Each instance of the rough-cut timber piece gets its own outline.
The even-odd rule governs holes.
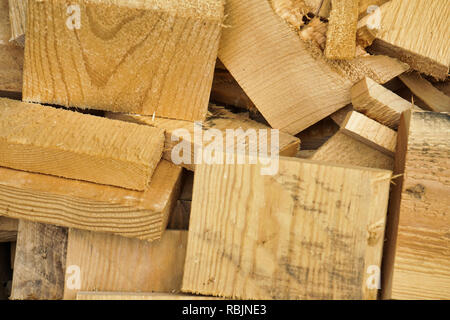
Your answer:
[[[141,191],[147,188],[156,167],[161,158],[164,146],[164,131],[159,129],[97,117],[85,114],[7,99],[0,99],[0,165],[15,169],[48,174],[63,177],[122,187]]]
[[[187,120],[203,120],[206,114],[221,31],[224,9],[222,0],[195,0],[171,1],[151,0],[141,1],[127,0],[111,1],[73,0],[70,7],[78,5],[78,9],[73,9],[69,15],[66,0],[45,1],[29,0],[28,7],[27,35],[26,39],[23,96],[24,101],[50,103],[68,106],[152,115]],[[43,42],[51,45],[42,46]]]
[[[395,129],[397,128],[400,118],[402,112],[412,109],[414,107],[411,103],[385,88],[369,78],[365,78],[359,82],[353,87],[351,92],[352,96],[352,102],[353,106],[356,110],[377,121],[385,125]]]
[[[374,28],[370,30],[368,24],[374,23],[369,16],[362,19],[358,25],[359,33],[363,32],[367,37],[375,39],[371,48],[375,52],[395,57],[409,64],[411,68],[444,81],[448,77],[450,56],[450,39],[447,34],[450,27],[450,7],[447,0],[407,0],[393,0],[381,6],[380,18],[381,17],[380,29]]]
[[[448,213],[450,206],[450,164],[449,160],[450,146],[449,138],[450,132],[450,115],[445,113],[423,112],[406,112],[402,118],[399,130],[398,151],[396,155],[395,172],[403,175],[396,180],[389,211],[390,223],[387,232],[388,239],[385,251],[383,297],[389,299],[450,299],[450,217]]]
[[[23,61],[24,53],[23,48],[16,46],[12,43],[9,43],[11,35],[11,31],[9,19],[8,0],[0,0],[0,92],[4,97],[6,94],[19,93],[22,91],[22,79]]]
[[[118,234],[127,237],[133,237],[146,240],[152,240],[159,239],[167,224],[169,215],[178,197],[181,169],[168,161],[161,161],[154,173],[153,179],[146,191],[138,192],[116,187],[99,185],[92,183],[9,169],[0,167],[0,215],[5,215],[12,218],[21,219],[81,229]]]
[[[219,58],[224,64],[271,126],[291,134],[296,134],[341,108],[350,103],[350,87],[363,78],[346,72],[344,69],[335,67],[326,60],[322,52],[318,53],[310,50],[310,46],[301,39],[295,30],[276,14],[268,1],[252,0],[245,1],[237,0],[227,0],[226,5],[226,24],[233,27],[224,29],[219,50]],[[369,70],[376,74],[380,67],[372,60],[360,59],[358,63],[365,66],[365,70]],[[397,67],[386,70],[383,63],[382,70],[391,74],[387,81],[404,71],[403,65],[393,60]]]
[[[450,112],[450,97],[446,95],[442,92],[433,86],[430,82],[423,78],[420,74],[416,73],[408,73],[400,76],[401,81],[418,97],[433,111],[438,112]]]
[[[347,135],[342,132],[338,132],[313,154],[309,159],[326,162],[333,164],[351,165],[365,167],[393,170],[394,166],[394,161],[393,157],[387,155],[374,148]]]
[[[134,122],[151,126],[164,130],[166,135],[165,150],[163,154],[163,158],[169,161],[173,160],[172,153],[173,149],[183,141],[190,144],[191,155],[188,161],[183,161],[180,165],[191,171],[195,171],[194,158],[194,153],[196,149],[203,148],[210,144],[210,141],[195,139],[195,124],[189,121],[177,120],[128,114],[106,113],[108,118]],[[223,139],[224,151],[228,151],[232,152],[234,150],[227,150],[225,138],[227,129],[232,129],[236,130],[240,128],[243,130],[241,133],[235,132],[238,137],[246,138],[247,129],[253,129],[257,130],[262,129],[267,133],[268,149],[267,153],[270,153],[271,139],[271,134],[266,132],[271,128],[267,126],[247,118],[239,114],[235,114],[222,107],[210,106],[210,112],[202,125],[197,127],[199,132],[211,129],[216,129],[221,131],[223,135]],[[301,140],[287,133],[279,132],[279,140],[280,154],[284,156],[293,156],[297,153]],[[251,146],[250,140],[245,139],[245,149],[248,150]],[[259,131],[256,131],[258,138],[259,142]]]
[[[359,0],[332,0],[331,3],[332,8],[330,13],[325,52],[325,56],[329,59],[341,59],[348,60],[354,58],[356,53],[356,32],[358,20],[359,6]]]
[[[340,127],[344,122],[349,112],[355,111],[352,105],[349,105],[337,111],[331,115],[330,116],[331,119]]]
[[[11,28],[11,40],[24,47],[26,24],[27,0],[9,0],[9,12]]]
[[[17,237],[18,225],[18,220],[0,216],[0,242],[9,242],[16,241]],[[1,211],[0,214],[1,216]]]
[[[58,300],[63,298],[65,265],[66,265],[67,239],[68,231],[66,228],[21,220],[19,224],[19,229],[16,247],[15,266],[13,276],[12,291],[10,299],[15,300],[24,300],[28,299],[37,300]]]
[[[168,230],[163,234],[162,239],[151,243],[112,235],[70,229],[69,234],[67,261],[66,283],[64,293],[64,299],[76,299],[77,291],[92,291],[137,292],[179,292],[181,287],[186,249],[187,231],[178,231]],[[79,275],[80,281],[77,286],[76,279]],[[76,270],[80,272],[70,271]]]
[[[437,88],[446,95],[450,97],[450,81],[447,81],[443,82],[439,82],[434,84],[435,87]]]
[[[397,140],[397,132],[367,117],[360,113],[354,111],[349,113],[341,126],[342,132],[388,155],[393,157],[395,153]]]
[[[219,300],[219,298],[206,296],[187,295],[183,294],[159,293],[144,293],[138,292],[134,293],[130,292],[78,292],[76,296],[76,300],[120,300],[118,301],[127,300]]]
[[[248,299],[376,299],[377,290],[366,287],[369,277],[367,270],[380,265],[391,171],[345,166],[330,166],[322,163],[292,158],[281,158],[278,173],[273,176],[260,176],[260,165],[199,165],[196,172],[187,252],[182,291],[208,295]]]

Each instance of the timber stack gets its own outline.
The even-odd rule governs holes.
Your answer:
[[[450,52],[450,3],[446,0],[241,0],[0,0],[0,282],[0,299],[77,300],[335,299],[450,299],[450,85],[449,74]]]

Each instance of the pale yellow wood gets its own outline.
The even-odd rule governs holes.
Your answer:
[[[0,216],[0,242],[8,242],[15,241],[17,237],[18,225],[18,220]]]
[[[23,48],[14,45],[14,43],[10,43],[11,31],[9,20],[9,13],[8,0],[0,0],[0,94],[4,95],[4,93],[20,93],[22,90],[22,75],[24,55]]]
[[[199,165],[196,172],[187,252],[182,292],[247,299],[376,299],[377,289],[366,290],[367,268],[371,265],[380,266],[383,237],[391,172],[384,170],[343,166],[334,166],[312,161],[281,157],[278,173],[273,176],[260,175],[260,165]]]
[[[387,231],[388,239],[385,256],[385,262],[383,292],[383,297],[389,299],[450,299],[450,217],[448,213],[450,206],[450,164],[449,159],[450,143],[448,138],[450,134],[450,117],[448,113],[419,112],[409,113],[408,111],[402,119],[399,129],[398,151],[396,157],[396,174],[402,174],[396,181],[390,205],[390,227]]]
[[[26,24],[27,4],[28,0],[9,0],[9,13],[11,28],[11,40],[24,47]]]
[[[161,158],[164,145],[164,131],[159,129],[97,117],[85,114],[7,99],[0,98],[0,165],[11,168],[94,182],[137,190],[142,190],[146,189],[151,180],[154,170]]]
[[[423,78],[420,74],[416,73],[408,73],[400,76],[401,81],[418,97],[433,111],[438,112],[450,112],[450,97],[446,95],[442,92],[433,86],[430,82]]]
[[[356,166],[376,168],[389,170],[393,170],[394,165],[394,161],[393,157],[387,155],[372,147],[349,136],[342,132],[338,132],[313,154],[309,159],[326,162],[333,164],[352,165]]]
[[[448,77],[450,58],[450,39],[447,34],[450,29],[450,7],[447,0],[407,0],[393,0],[381,6],[381,19],[380,28],[376,29],[376,23],[368,16],[361,20],[358,26],[359,32],[364,32],[375,39],[371,50],[397,58],[409,64],[411,68],[444,81]],[[367,23],[372,24],[372,30]]]
[[[144,293],[118,292],[78,292],[76,296],[76,300],[188,300],[217,300],[220,298],[204,296],[187,295],[181,294],[159,293]]]
[[[219,57],[230,72],[271,126],[291,134],[296,134],[341,108],[350,103],[350,89],[353,84],[369,74],[365,72],[378,74],[378,70],[382,69],[383,76],[379,77],[386,82],[404,71],[404,65],[393,60],[394,67],[385,70],[385,65],[371,59],[360,59],[354,65],[361,65],[354,68],[336,66],[327,61],[320,49],[314,50],[311,45],[301,40],[297,32],[275,13],[268,1],[252,0],[245,1],[237,0],[228,0],[226,4],[226,24],[233,27],[224,29],[219,50]]]
[[[391,0],[359,0],[359,17],[361,18],[365,16],[369,13],[367,9],[371,6],[380,6],[385,3]]]
[[[9,169],[0,167],[0,214],[8,217],[95,231],[100,232],[106,232],[148,240],[159,239],[167,224],[169,214],[178,197],[181,169],[167,161],[162,161],[156,169],[151,183],[146,191],[138,192],[116,187],[99,185],[92,183]]]
[[[195,141],[194,136],[194,123],[188,121],[176,120],[154,117],[126,114],[107,113],[106,116],[109,118],[140,123],[148,125],[164,130],[166,134],[165,149],[163,158],[172,162],[172,149],[183,139],[191,144],[191,164],[182,163],[181,165],[187,169],[193,171],[195,170],[194,159],[194,152],[195,148],[204,148],[211,142],[207,141]],[[263,129],[270,130],[270,127],[247,118],[239,114],[235,114],[222,107],[211,106],[207,117],[202,124],[204,130],[215,129],[220,130],[223,134],[224,151],[234,151],[226,149],[226,129],[235,130],[241,128],[244,133],[240,134],[236,133],[238,137],[244,137],[248,129],[254,129],[256,130]],[[284,156],[294,156],[298,151],[300,144],[300,139],[283,132],[279,132],[279,140],[280,154]],[[271,134],[267,131],[268,151],[270,153]],[[190,134],[186,136],[181,135],[179,129],[185,129]],[[249,150],[250,141],[246,138],[245,143],[245,150]],[[259,138],[259,134],[257,130],[257,137]]]
[[[187,120],[203,120],[206,114],[223,20],[223,0],[193,0],[167,1],[155,0],[137,1],[123,0],[119,1],[103,0],[88,1],[80,0],[71,1],[70,5],[78,5],[80,9],[81,25],[79,29],[70,30],[66,24],[69,18],[75,19],[77,14],[67,15],[67,0],[44,1],[38,0],[29,0],[25,56],[23,101],[49,103],[68,106],[152,115]]]
[[[356,53],[356,33],[359,10],[359,0],[331,0],[331,9],[328,28],[325,52],[325,56],[329,59],[339,59],[348,60],[354,58]]]
[[[341,127],[342,132],[388,155],[393,157],[395,153],[397,140],[397,132],[355,111],[353,111],[348,114]]]
[[[64,299],[76,299],[77,291],[88,291],[143,292],[167,292],[174,293],[180,290],[184,267],[184,262],[186,251],[187,231],[179,231],[167,230],[160,240],[151,243],[112,235],[70,229],[67,256],[67,267],[74,266],[79,266],[81,283],[78,289],[71,287],[70,277],[76,275],[66,273],[66,283],[64,293]]]
[[[351,92],[352,96],[352,102],[353,106],[356,110],[381,123],[394,129],[397,129],[401,114],[401,113],[414,107],[411,103],[385,88],[369,78],[365,78],[359,82],[353,87]]]
[[[21,220],[20,219],[15,258],[15,266],[13,276],[11,300],[59,300],[63,298],[64,280],[65,267],[66,263],[67,241],[68,229],[61,227]]]
[[[339,126],[341,126],[344,122],[349,112],[354,111],[354,109],[352,105],[349,105],[345,107],[330,115],[330,118]]]

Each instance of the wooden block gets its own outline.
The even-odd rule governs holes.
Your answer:
[[[252,0],[245,1],[237,0],[228,0],[226,4],[227,24],[233,27],[224,29],[219,50],[219,58],[224,64],[271,126],[291,134],[296,134],[350,103],[350,87],[368,73],[361,71],[362,65],[366,66],[365,70],[371,70],[374,74],[378,74],[379,65],[371,59],[358,59],[360,72],[345,72],[344,68],[336,67],[328,62],[320,49],[314,50],[305,42],[301,40],[297,32],[282,20],[274,11],[268,1]],[[405,70],[403,65],[393,61],[396,67],[390,69],[387,76],[383,63],[383,78],[386,82]]]
[[[16,241],[17,236],[18,224],[18,220],[14,219],[12,219],[0,216],[0,242],[7,242]],[[1,211],[0,214],[1,216]]]
[[[393,0],[380,7],[381,9],[380,15],[381,21],[379,30],[373,24],[371,30],[368,26],[371,22],[368,17],[362,19],[358,25],[358,28],[372,35],[375,40],[371,49],[378,53],[385,54],[399,59],[410,65],[413,69],[444,81],[448,77],[450,54],[450,40],[447,34],[450,27],[450,7],[447,0],[411,0],[407,1],[399,0]],[[425,21],[429,23],[422,23]]]
[[[331,138],[308,159],[326,162],[333,164],[351,165],[356,166],[393,170],[394,166],[394,161],[393,157],[389,156],[370,146],[351,137],[340,131]]]
[[[71,15],[67,14],[66,0],[43,1],[31,0],[28,6],[28,13],[23,94],[23,101],[49,103],[67,106],[151,115],[156,112],[157,116],[188,120],[203,120],[206,115],[223,19],[223,0],[205,0],[163,1],[157,0],[135,1],[94,1],[75,0],[70,3],[78,8]],[[78,16],[80,22],[79,29],[76,24],[66,25],[76,20]],[[53,45],[41,46],[42,41]]]
[[[164,130],[166,135],[165,150],[163,158],[172,162],[172,154],[173,148],[179,144],[181,140],[188,142],[191,146],[190,148],[191,154],[189,163],[184,162],[180,164],[185,168],[192,171],[195,171],[194,158],[194,152],[196,148],[205,148],[211,141],[197,141],[194,137],[194,123],[189,121],[184,121],[152,117],[128,114],[121,114],[107,113],[105,117],[121,120],[135,122],[152,126]],[[232,113],[222,107],[210,106],[210,113],[202,124],[204,130],[215,129],[222,131],[224,140],[224,146],[226,145],[225,138],[227,129],[242,129],[244,133],[237,136],[244,137],[248,129],[264,129],[268,130],[271,128],[262,124],[237,114]],[[284,156],[294,156],[299,148],[300,140],[294,136],[286,133],[280,132],[279,139],[280,154]],[[245,149],[249,150],[249,141],[245,139]],[[188,135],[181,134],[179,129],[187,131]],[[270,146],[270,132],[267,137]]]
[[[384,299],[450,299],[450,261],[449,257],[450,239],[450,219],[448,212],[450,205],[450,165],[448,157],[450,150],[449,136],[450,132],[450,115],[445,113],[422,112],[404,113],[399,129],[398,150],[396,157],[396,163],[395,174],[403,174],[396,181],[391,200],[389,212],[389,227],[387,231],[388,239],[385,251],[383,295]]]
[[[400,76],[401,81],[417,96],[423,101],[424,101],[431,110],[437,112],[450,112],[450,97],[446,95],[442,92],[433,86],[430,82],[423,78],[420,74],[416,73],[408,73]]]
[[[270,176],[260,175],[260,165],[199,165],[196,172],[187,252],[182,292],[247,299],[376,299],[377,290],[366,288],[369,275],[366,270],[380,267],[391,171],[368,169],[346,166],[333,166],[311,161],[292,158],[280,158],[278,175]]]
[[[341,59],[348,60],[354,58],[356,53],[356,32],[358,20],[359,8],[359,0],[331,0],[332,8],[330,13],[326,44],[325,55],[328,59]]]
[[[9,13],[8,0],[0,0],[0,93],[3,96],[22,92],[22,72],[23,68],[24,52],[23,48],[16,46],[12,43],[9,42],[11,35],[11,29],[9,19]]]
[[[367,117],[360,113],[353,111],[348,114],[346,119],[341,127],[342,132],[386,154],[393,157],[395,153],[397,141],[397,133],[393,130]]]
[[[147,292],[176,292],[180,290],[183,275],[187,236],[187,231],[177,231],[169,230],[164,233],[162,239],[151,243],[112,235],[70,229],[68,245],[66,283],[64,293],[64,299],[76,299],[78,291]],[[74,280],[78,275],[80,279],[79,287]],[[76,273],[69,273],[71,269],[80,271]]]
[[[138,192],[116,187],[99,185],[92,183],[61,178],[46,175],[30,173],[0,167],[0,214],[13,218],[22,219],[99,232],[107,232],[151,241],[160,238],[166,226],[169,215],[178,197],[181,168],[163,160],[157,167],[151,183],[146,191]]]
[[[389,90],[385,88],[369,78],[365,78],[355,85],[351,90],[353,107],[358,111],[379,122],[394,129],[398,127],[400,116],[402,112],[412,109],[413,105]]]
[[[26,19],[27,7],[27,0],[9,0],[9,13],[11,28],[11,40],[15,41],[18,45],[24,46],[25,42]]]
[[[126,123],[65,110],[48,107],[7,99],[0,99],[0,165],[15,169],[48,174],[127,188],[141,191],[147,188],[156,167],[161,158],[164,145],[164,132],[158,129]]]
[[[160,293],[142,293],[138,292],[134,293],[128,292],[78,292],[76,296],[76,300],[113,300],[117,301],[128,300],[220,300],[216,297],[202,296],[180,294]]]
[[[352,105],[349,105],[337,111],[331,115],[330,116],[331,119],[340,127],[344,122],[349,112],[355,111]]]
[[[63,298],[64,278],[67,247],[67,229],[60,227],[21,220],[19,224],[19,230],[18,234],[13,277],[12,291],[10,299],[15,300],[58,300]]]

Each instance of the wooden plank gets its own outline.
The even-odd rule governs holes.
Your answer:
[[[444,81],[448,77],[450,56],[450,40],[447,34],[450,27],[450,7],[447,0],[411,0],[407,1],[399,0],[393,0],[381,6],[381,18],[380,29],[368,27],[369,17],[362,19],[358,26],[359,32],[364,32],[375,40],[371,49],[378,53],[385,54],[399,59],[410,65],[413,69]]]
[[[311,161],[292,158],[280,158],[278,175],[264,176],[260,174],[261,165],[199,165],[196,172],[187,252],[182,292],[247,299],[376,299],[377,290],[366,288],[368,266],[380,266],[391,171],[342,166],[333,166]]]
[[[339,59],[348,60],[354,58],[356,53],[356,32],[358,20],[359,8],[359,0],[332,0],[331,2],[332,8],[330,13],[326,44],[325,55],[328,59]]]
[[[351,137],[340,131],[331,138],[308,159],[313,160],[321,161],[333,164],[337,164],[348,165],[393,170],[394,166],[394,161],[393,157],[389,156],[370,146]]]
[[[18,228],[18,220],[14,219],[12,219],[0,216],[0,242],[7,242],[16,241]],[[1,211],[0,214],[1,216]]]
[[[177,231],[169,230],[165,232],[161,240],[152,243],[111,235],[70,229],[68,246],[66,282],[64,293],[64,299],[76,299],[78,291],[147,292],[169,292],[174,293],[180,290],[184,267],[184,262],[186,249],[187,231]],[[80,275],[80,286],[72,286],[71,278]],[[79,274],[69,273],[70,266],[76,266]]]
[[[165,229],[169,215],[178,197],[181,168],[163,160],[157,167],[151,183],[146,191],[138,192],[116,187],[99,185],[92,183],[14,170],[0,167],[0,214],[13,218],[101,232],[107,232],[151,241],[160,238],[162,233]]]
[[[352,102],[353,106],[356,110],[381,123],[394,129],[398,127],[401,113],[405,111],[413,108],[413,105],[389,90],[385,88],[369,78],[365,78],[358,83],[353,87],[351,92],[352,96]]]
[[[450,163],[448,157],[450,150],[449,136],[450,132],[450,115],[445,113],[421,112],[408,113],[403,116],[399,129],[398,151],[396,155],[396,174],[402,174],[396,181],[390,205],[388,239],[385,251],[383,297],[387,299],[450,299],[450,261],[449,257],[450,239],[450,218],[447,211],[450,206]]]
[[[11,28],[11,40],[24,47],[25,41],[26,20],[27,4],[27,0],[9,0],[9,13]]]
[[[9,13],[8,0],[0,0],[0,94],[3,96],[22,92],[22,74],[24,57],[24,53],[23,49],[9,42],[11,35],[11,31],[9,19]]]
[[[129,123],[120,122],[61,109],[57,109],[13,100],[0,98],[0,165],[11,168],[33,172],[42,173],[122,187],[141,191],[147,188],[156,167],[161,158],[164,145],[164,132],[158,129]]]
[[[11,298],[13,300],[58,300],[63,298],[64,279],[67,247],[67,228],[60,227],[21,220],[19,224],[19,229],[16,249]]]
[[[342,132],[388,155],[393,157],[395,153],[397,140],[397,133],[393,130],[355,111],[353,111],[348,114],[341,127]]]
[[[78,292],[75,300],[113,300],[117,301],[128,300],[219,300],[215,297],[203,296],[188,295],[182,294],[158,293],[142,293],[138,292],[134,293],[128,292]]]
[[[420,74],[416,73],[408,73],[400,76],[401,81],[418,97],[427,104],[427,105],[432,111],[439,112],[450,112],[450,97],[446,95],[442,92],[433,86],[430,82],[423,78]]]
[[[173,160],[172,154],[174,147],[178,145],[182,139],[190,145],[191,156],[189,157],[190,161],[185,161],[179,165],[191,171],[195,171],[194,158],[194,153],[197,148],[205,148],[210,142],[203,139],[199,141],[195,139],[194,123],[187,121],[168,119],[162,118],[128,114],[123,114],[107,113],[105,117],[126,121],[136,122],[140,124],[144,124],[164,130],[166,139],[165,144],[165,150],[163,154],[163,158],[169,161]],[[223,133],[224,143],[224,151],[229,151],[225,149],[226,147],[225,138],[227,129],[242,129],[243,133],[236,132],[238,137],[245,137],[247,129],[262,129],[269,130],[269,127],[238,114],[234,114],[222,107],[210,106],[210,113],[202,124],[203,130],[215,129],[219,130]],[[280,154],[284,156],[294,156],[299,149],[300,139],[287,133],[279,132],[279,140]],[[245,150],[249,150],[250,146],[250,142],[246,138],[245,142]],[[270,152],[270,132],[268,135],[268,152]],[[259,139],[258,131],[257,135]],[[258,152],[260,151],[258,146]]]
[[[355,111],[352,105],[349,105],[337,111],[331,115],[330,116],[331,119],[340,127],[344,122],[349,112]]]
[[[362,71],[362,77],[347,74],[341,69],[337,69],[328,63],[319,48],[315,51],[305,42],[300,39],[296,31],[284,22],[273,10],[268,1],[251,0],[247,1],[235,0],[228,0],[226,4],[226,24],[233,27],[224,29],[219,50],[219,58],[224,64],[271,126],[291,134],[296,134],[341,108],[350,103],[350,89],[354,82],[361,80],[366,74]],[[397,64],[397,68],[390,69],[391,76],[386,82],[397,75],[391,75],[404,66]],[[361,59],[361,64],[370,64],[374,61]],[[379,66],[371,66],[367,69],[376,70]]]
[[[80,8],[68,16],[65,0],[44,1],[30,0],[28,7],[27,35],[26,39],[23,96],[24,101],[46,103],[119,112],[127,112],[165,117],[188,120],[203,120],[206,115],[223,19],[223,0],[207,0],[162,1],[158,0],[136,1],[127,0],[118,2],[73,0],[70,5]],[[79,17],[80,24],[78,29],[76,24],[67,27],[67,23],[75,21]],[[42,41],[53,45],[41,46]]]

